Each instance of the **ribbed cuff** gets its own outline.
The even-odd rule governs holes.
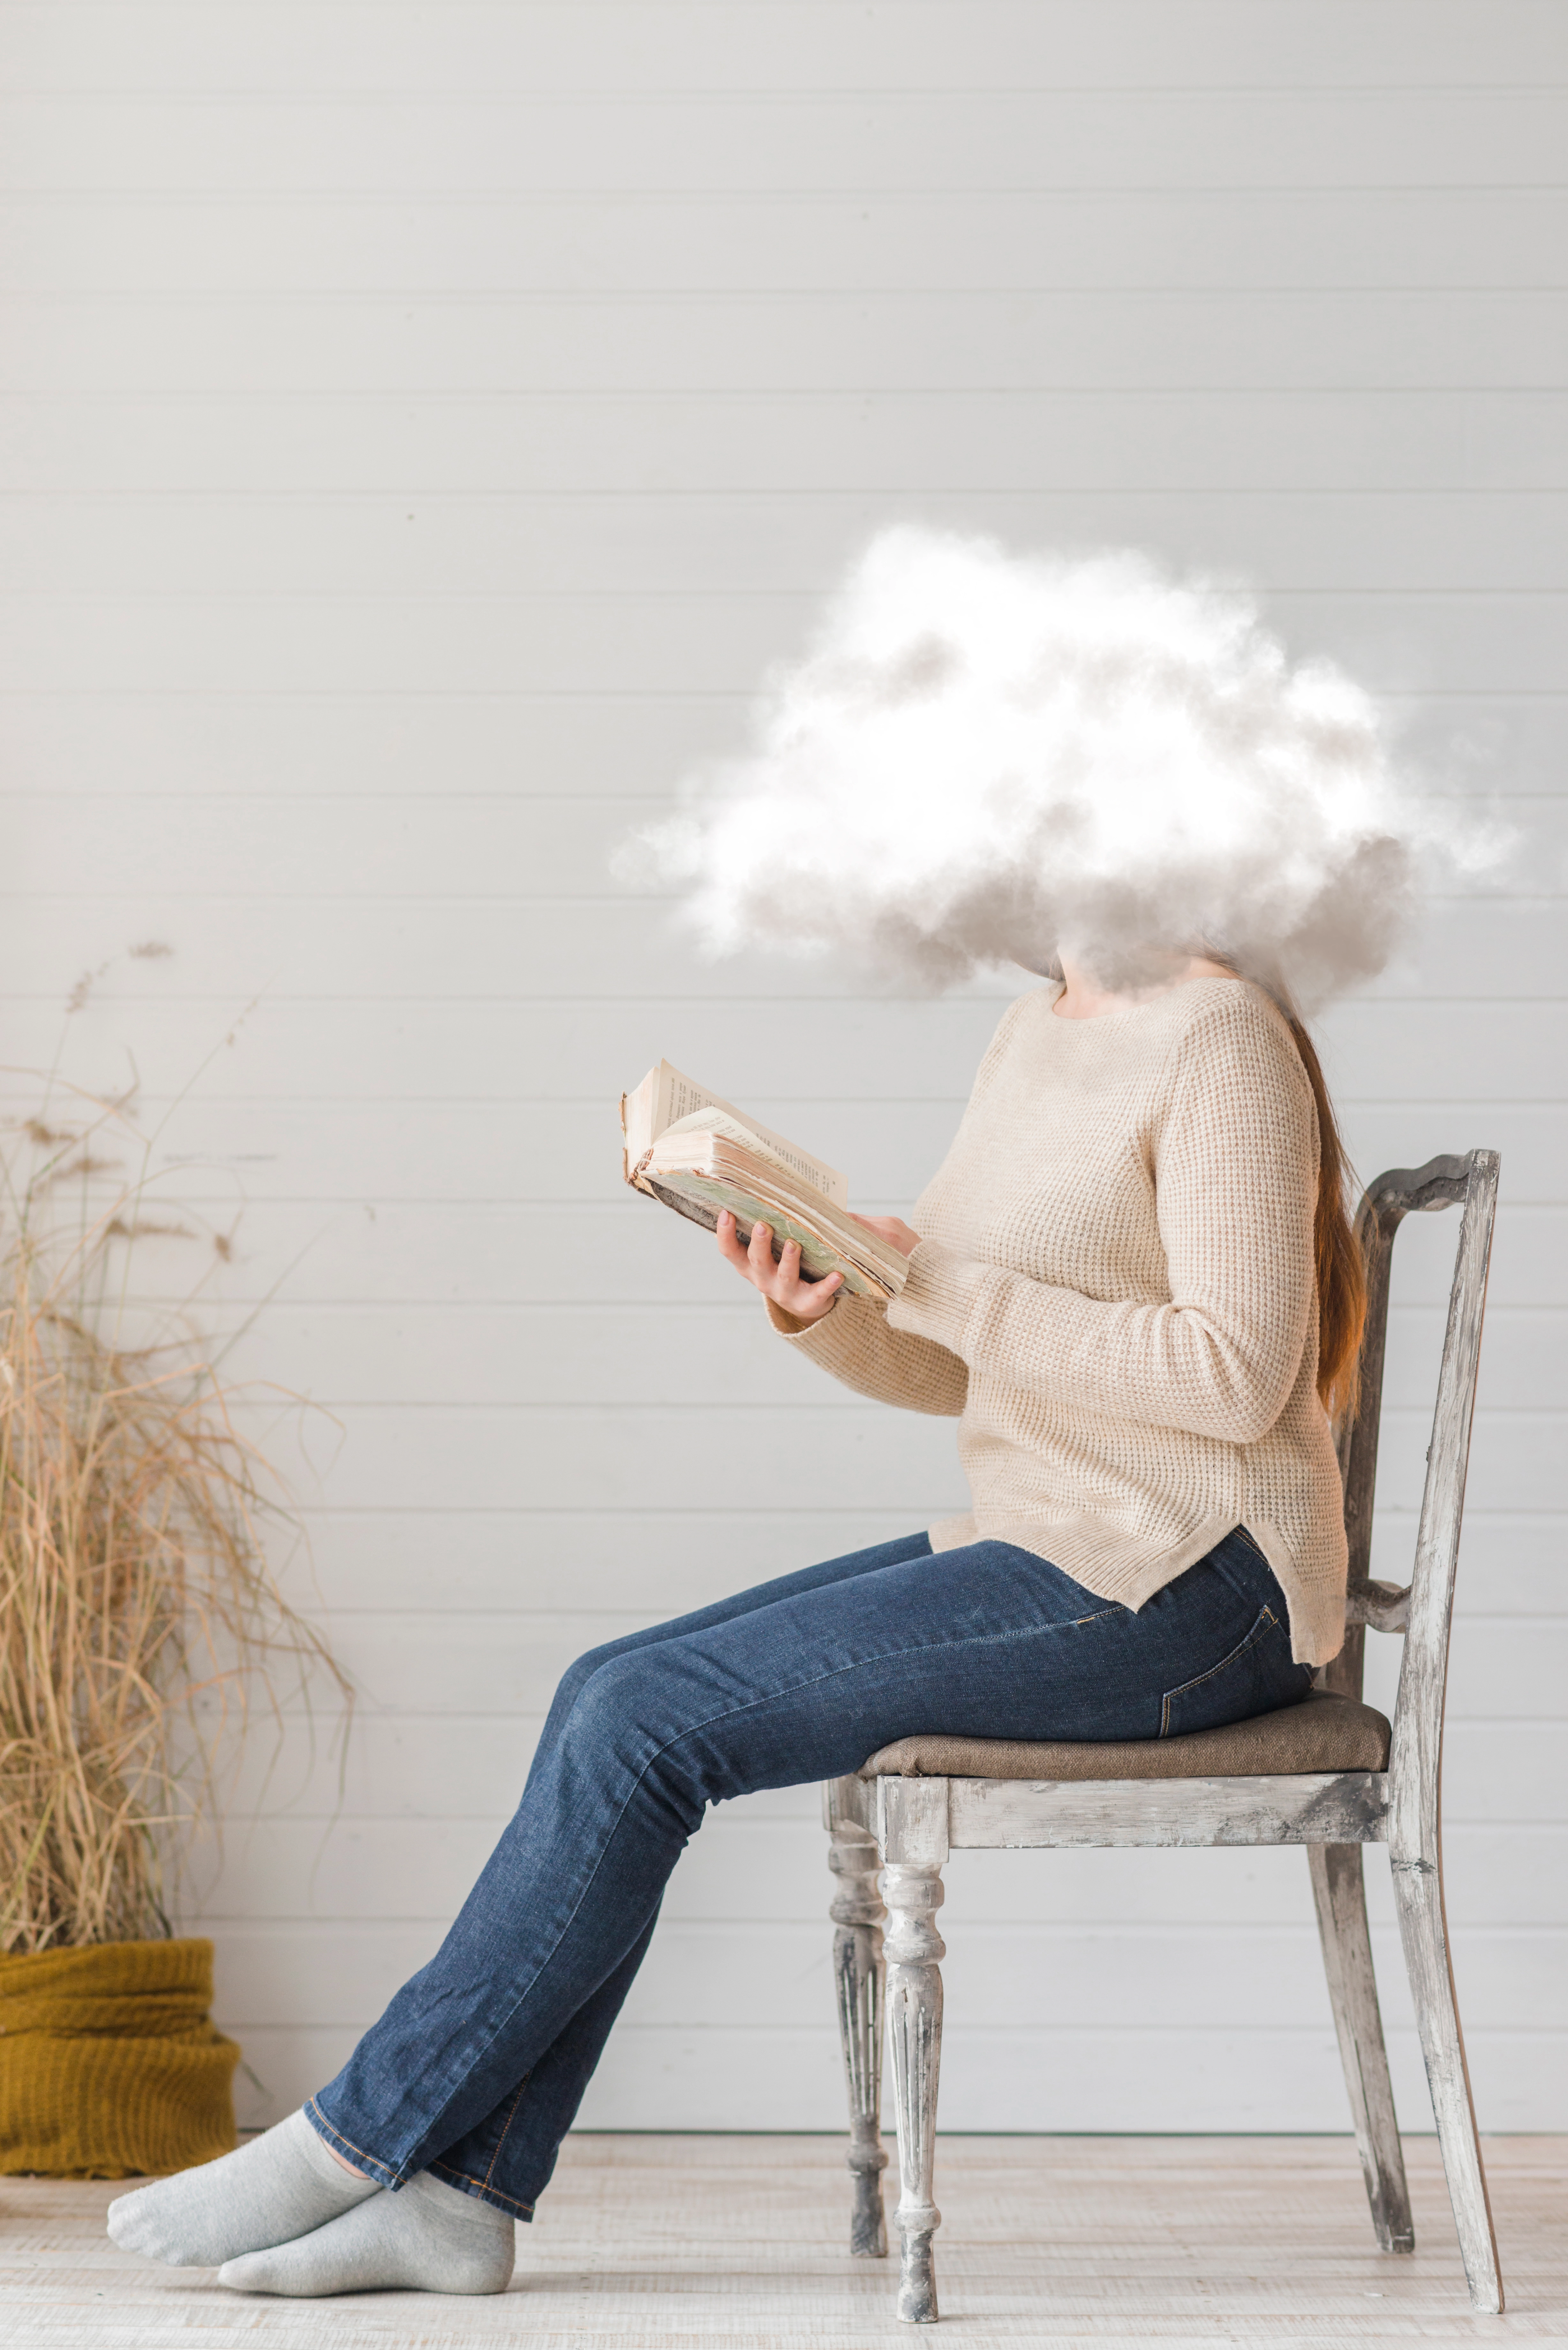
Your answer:
[[[888,1304],[886,1315],[890,1328],[931,1340],[962,1359],[964,1334],[990,1268],[924,1240],[910,1257],[908,1279],[898,1296]]]
[[[827,1312],[810,1322],[804,1321],[778,1306],[772,1299],[764,1299],[765,1309],[772,1327],[781,1335],[792,1339],[808,1340],[831,1321],[843,1294],[842,1290],[836,1294]]]

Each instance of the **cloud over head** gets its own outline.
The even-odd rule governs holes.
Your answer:
[[[1445,837],[1435,813],[1398,784],[1372,699],[1326,662],[1292,665],[1245,596],[1208,584],[1172,580],[1140,555],[1014,556],[992,541],[899,525],[877,536],[828,603],[803,659],[768,677],[753,717],[751,747],[693,778],[680,816],[641,833],[618,860],[621,871],[684,893],[688,918],[712,953],[766,944],[796,953],[834,951],[930,988],[1008,960],[1042,971],[1064,950],[1113,987],[1158,979],[1178,957],[1206,948],[1311,1004],[1382,968],[1410,908],[1417,851]]]

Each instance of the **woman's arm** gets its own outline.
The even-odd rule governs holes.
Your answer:
[[[1317,1174],[1316,1116],[1299,1056],[1272,1012],[1255,1001],[1242,1017],[1222,1015],[1200,1024],[1189,1037],[1157,1153],[1157,1211],[1168,1260],[1171,1303],[1104,1302],[923,1243],[912,1259],[908,1286],[888,1310],[889,1330],[935,1340],[977,1370],[1053,1401],[1243,1444],[1257,1440],[1279,1416],[1299,1374],[1314,1292],[1314,1221]]]
[[[844,1384],[874,1399],[928,1413],[955,1417],[963,1411],[968,1378],[967,1367],[940,1343],[889,1329],[882,1307],[842,1291],[842,1277],[836,1274],[814,1284],[800,1277],[798,1245],[788,1243],[775,1264],[769,1227],[755,1225],[749,1248],[742,1247],[732,1216],[721,1215],[717,1238],[722,1254],[764,1296],[773,1326]],[[909,1254],[919,1237],[897,1220],[863,1219]]]

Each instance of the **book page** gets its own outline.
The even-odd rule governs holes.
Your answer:
[[[777,1165],[836,1205],[846,1207],[846,1179],[812,1158],[798,1148],[774,1138],[752,1121],[714,1103],[677,1120],[656,1139],[660,1146],[674,1135],[703,1133],[722,1137]]]
[[[628,1180],[643,1155],[671,1124],[710,1105],[737,1119],[742,1116],[734,1107],[683,1075],[666,1060],[660,1060],[631,1093],[621,1097],[621,1118],[625,1152],[624,1173]]]
[[[712,1110],[735,1124],[731,1139],[762,1145],[788,1170],[841,1209],[847,1209],[847,1179],[680,1072],[663,1059],[621,1103],[625,1151],[623,1171],[628,1181],[644,1152],[672,1126],[680,1125],[701,1111]]]

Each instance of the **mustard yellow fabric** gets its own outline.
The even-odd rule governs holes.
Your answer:
[[[118,2178],[179,2168],[213,2158],[236,2144],[231,2079],[240,2051],[210,2022],[213,1946],[203,1939],[123,1943],[0,1958],[0,2174],[31,2173],[61,2178]]]

